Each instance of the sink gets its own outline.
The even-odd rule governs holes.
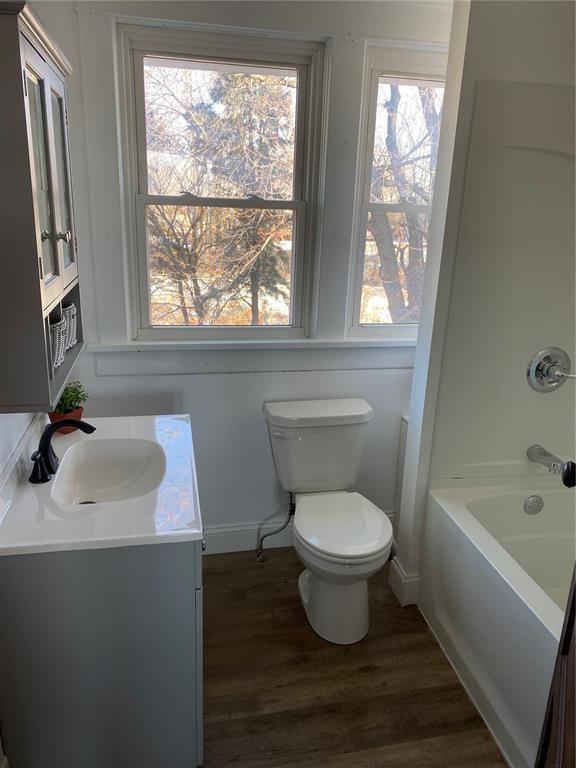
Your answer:
[[[162,482],[166,469],[166,458],[162,447],[157,443],[149,440],[124,438],[112,439],[99,439],[90,437],[72,445],[64,454],[54,480],[51,495],[57,503],[71,505],[112,502],[136,498],[154,491]]]

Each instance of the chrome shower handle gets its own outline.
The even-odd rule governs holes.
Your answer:
[[[528,383],[533,389],[539,392],[550,392],[562,386],[567,379],[576,379],[576,374],[570,373],[571,367],[570,356],[563,350],[556,347],[548,347],[540,350],[533,356],[529,362],[526,375]]]
[[[556,365],[552,365],[548,368],[547,375],[552,376],[556,378],[561,380],[566,379],[576,379],[576,373],[568,373],[563,369]]]

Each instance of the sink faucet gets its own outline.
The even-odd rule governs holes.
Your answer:
[[[31,459],[34,463],[33,469],[29,478],[29,482],[37,484],[48,482],[56,472],[58,467],[59,461],[52,447],[51,442],[54,433],[63,427],[75,427],[87,434],[93,433],[97,428],[83,421],[70,418],[46,425],[39,442],[38,450],[32,454]]]
[[[534,444],[528,448],[527,453],[528,458],[532,461],[540,464],[548,468],[549,472],[561,475],[562,481],[565,486],[569,488],[575,487],[576,483],[576,464],[572,461],[564,461],[548,451],[539,444]]]

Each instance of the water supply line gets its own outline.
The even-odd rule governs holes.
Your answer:
[[[289,494],[289,509],[287,518],[281,526],[274,530],[259,536],[257,549],[256,550],[256,557],[257,561],[262,562],[264,559],[263,545],[264,539],[282,532],[289,524],[291,519],[295,515],[296,505],[294,495],[291,491]]]

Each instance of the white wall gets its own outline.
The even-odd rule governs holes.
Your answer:
[[[34,414],[10,414],[8,415],[0,415],[0,476],[2,475],[2,471],[10,458],[27,428],[31,422]]]
[[[565,349],[575,360],[574,121],[574,4],[562,2],[482,2],[473,4],[468,40],[466,66],[476,85],[476,104],[468,158],[468,169],[436,420],[432,477],[524,474],[546,471],[526,460],[526,448],[537,441],[565,458],[574,456],[575,387],[570,381],[554,394],[540,395],[527,386],[526,370],[529,359],[539,349],[552,344]]]
[[[392,368],[371,370],[284,371],[176,376],[117,376],[94,378],[84,369],[82,375],[91,390],[98,386],[98,396],[88,411],[95,415],[126,415],[144,413],[184,412],[191,414],[198,465],[199,487],[205,523],[208,527],[247,524],[271,515],[279,516],[286,511],[286,500],[276,483],[266,427],[262,414],[262,403],[266,400],[359,396],[376,405],[376,415],[368,430],[367,448],[359,480],[359,488],[385,510],[393,510],[396,448],[399,430],[399,416],[407,407],[411,369]]]
[[[119,181],[112,16],[167,19],[280,31],[328,39],[331,46],[326,192],[320,260],[319,321],[317,336],[323,339],[343,339],[342,306],[346,303],[365,46],[367,40],[394,39],[448,43],[451,3],[409,2],[133,2],[79,3],[77,13],[71,3],[36,2],[35,11],[69,56],[75,69],[69,88],[73,170],[86,326],[92,348],[128,341],[125,275],[122,248],[122,195]],[[221,540],[245,546],[242,530],[250,531],[249,542],[253,541],[253,525],[267,516],[280,516],[284,500],[276,481],[261,406],[265,399],[364,396],[374,407],[376,416],[371,428],[358,488],[387,511],[393,511],[397,445],[401,416],[408,406],[414,348],[338,348],[321,346],[295,350],[280,349],[208,352],[190,351],[94,351],[85,355],[76,372],[91,392],[86,415],[185,412],[191,414],[195,437],[203,515],[208,530],[231,534]]]

